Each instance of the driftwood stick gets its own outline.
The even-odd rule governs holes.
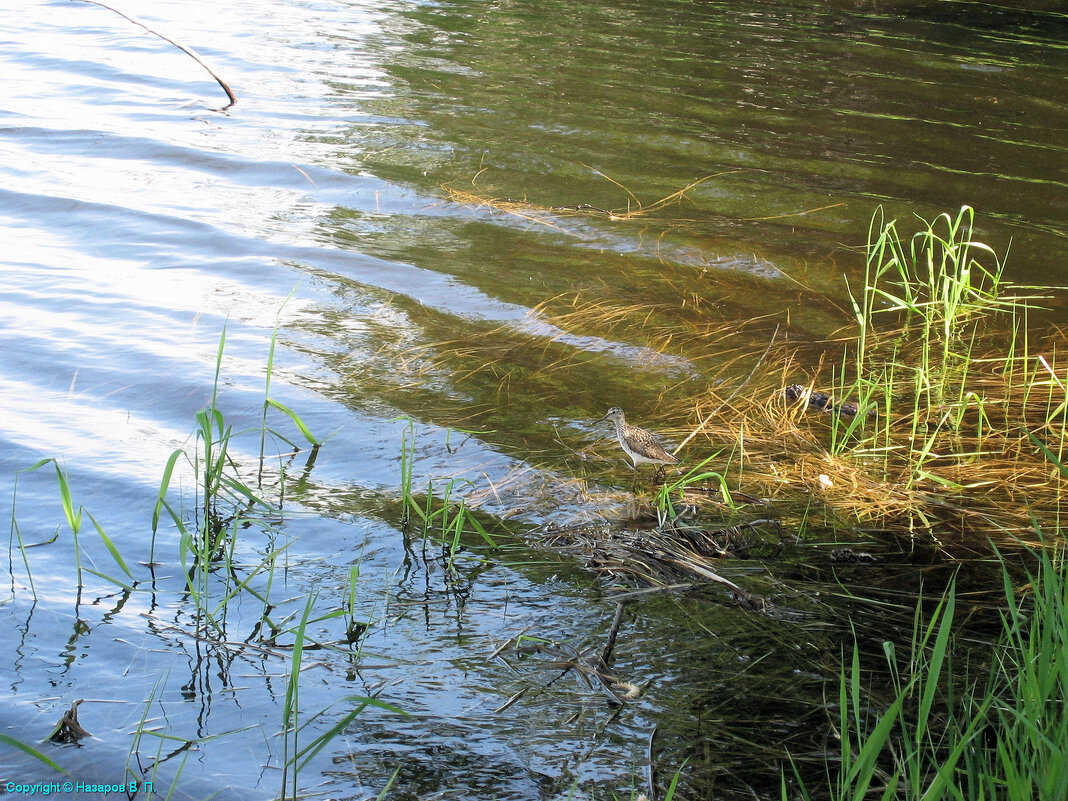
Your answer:
[[[609,633],[604,646],[597,657],[600,670],[607,670],[613,653],[618,632],[622,619],[624,606],[623,602],[618,602],[613,621],[611,625]]]
[[[154,30],[144,23],[137,19],[98,0],[77,0],[75,1],[94,4],[111,11],[158,37],[171,44],[191,57],[207,71],[219,84],[225,92],[231,102],[221,110],[227,110],[237,102],[236,96],[226,82],[207,66],[200,56],[190,49]]]

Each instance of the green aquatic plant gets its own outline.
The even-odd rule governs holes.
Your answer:
[[[190,452],[183,448],[174,449],[165,466],[152,519],[153,549],[161,514],[165,509],[184,537],[188,537],[208,558],[224,546],[223,535],[227,527],[237,518],[239,508],[261,509],[269,513],[277,513],[277,509],[261,498],[239,475],[236,464],[230,456],[230,450],[235,434],[218,405],[218,392],[226,335],[224,326],[216,353],[214,378],[209,406],[195,414],[194,444]],[[197,489],[197,518],[195,527],[189,528],[183,516],[166,501],[176,467],[182,459],[192,468]]]
[[[56,476],[61,508],[71,534],[77,579],[76,583],[79,593],[84,586],[83,573],[89,573],[128,591],[133,591],[134,577],[115,543],[91,513],[82,506],[75,508],[69,479],[67,474],[56,459],[50,457],[39,461],[21,472],[32,472],[49,465],[53,465]],[[83,565],[83,550],[80,538],[84,523],[84,517],[88,518],[99,539],[112,558],[115,564],[125,575],[126,579],[102,572],[94,567]],[[56,541],[59,535],[59,527],[49,539],[35,543],[25,543],[16,518],[17,474],[12,493],[11,532],[9,540],[9,571],[13,552],[17,544],[33,597],[37,598],[28,552],[30,548],[48,545]]]
[[[929,222],[921,219],[923,227],[912,236],[906,249],[898,231],[896,219],[886,222],[882,206],[874,213],[869,227],[864,284],[859,301],[850,287],[849,293],[858,326],[857,375],[866,375],[870,332],[877,316],[904,312],[904,332],[918,334],[922,343],[918,367],[925,376],[945,375],[951,361],[960,357],[963,345],[962,326],[966,320],[994,312],[1011,311],[1021,298],[1003,295],[1005,263],[990,246],[974,240],[974,209],[964,205],[955,217],[945,212]]]
[[[277,314],[269,345],[266,367],[262,421],[260,428],[260,454],[261,466],[265,457],[265,448],[268,434],[297,450],[298,446],[282,432],[275,428],[269,426],[268,414],[272,408],[284,414],[298,430],[308,445],[312,446],[313,451],[322,445],[323,440],[314,435],[298,413],[271,395],[271,382],[273,376],[277,342],[282,310],[286,304],[284,302]],[[292,297],[295,287],[286,301]]]
[[[214,376],[209,405],[195,414],[194,446],[189,450],[179,448],[172,452],[164,469],[153,514],[153,535],[157,530],[162,511],[166,510],[181,529],[184,525],[182,518],[166,501],[176,466],[183,459],[192,467],[198,492],[198,517],[195,534],[211,552],[223,545],[221,536],[225,528],[238,518],[278,516],[278,507],[264,499],[262,493],[241,476],[238,466],[230,451],[237,437],[247,435],[247,431],[235,432],[219,407],[218,394],[226,341],[226,329],[224,325],[216,352]],[[294,451],[298,448],[291,440],[268,425],[268,413],[271,408],[279,410],[294,424],[314,450],[323,443],[309,429],[298,414],[270,395],[277,338],[277,324],[271,337],[266,372],[262,420],[257,432],[260,444],[260,467],[264,464],[267,435],[287,443]]]
[[[32,597],[36,601],[38,597],[28,554],[28,548],[34,547],[35,544],[26,542],[19,527],[16,512],[16,505],[18,494],[18,473],[16,473],[13,482],[9,537],[9,559],[8,572],[12,579],[11,588],[12,598],[15,591],[13,557],[16,546],[20,554]],[[50,539],[36,545],[47,544],[58,538],[59,529],[58,527]]]
[[[290,665],[282,711],[283,761],[283,769],[281,777],[281,799],[291,798],[295,800],[298,796],[296,763],[299,757],[299,716],[301,711],[299,702],[300,672],[308,620],[314,605],[317,593],[312,592],[307,595],[299,622],[294,631],[295,637],[291,653]],[[291,791],[287,797],[287,784],[291,773],[292,780]]]
[[[834,343],[836,357],[825,350],[810,386],[832,396],[835,411],[847,402],[856,403],[857,414],[817,410],[829,435],[829,446],[813,437],[804,444],[797,464],[802,472],[820,477],[818,485],[804,481],[825,499],[832,514],[891,522],[897,530],[931,536],[945,518],[968,519],[990,536],[1023,535],[1031,528],[1029,511],[1019,500],[1027,496],[1033,508],[1054,511],[1044,524],[1059,525],[1065,475],[1047,467],[1063,463],[1068,447],[1068,375],[1056,357],[1064,334],[1056,330],[1029,331],[1027,322],[1048,290],[1009,283],[1005,258],[974,237],[974,210],[966,206],[956,213],[921,221],[915,234],[905,235],[900,224],[876,210],[869,227],[863,287],[848,286],[854,321],[849,334]],[[799,403],[785,430],[799,434],[802,407]],[[750,451],[750,481],[761,467]],[[776,482],[781,478],[781,466],[770,464]],[[1046,447],[1035,449],[1034,436]],[[849,486],[847,494],[834,488]]]
[[[942,801],[1061,799],[1068,795],[1068,573],[1062,553],[1043,550],[1026,552],[1033,565],[1022,585],[1016,585],[1008,559],[1000,554],[1004,603],[998,640],[976,654],[977,665],[957,654],[956,594],[952,582],[926,622],[922,618],[923,599],[917,604],[911,640],[903,659],[894,641],[882,643],[892,685],[887,699],[871,684],[856,642],[840,674],[835,734],[841,751],[827,757],[828,797],[833,801],[859,801],[871,797],[897,801]],[[803,781],[795,760],[791,772],[804,799],[816,797]],[[784,771],[782,799],[790,798]]]
[[[125,782],[134,781],[147,793],[149,786],[168,787],[169,798],[178,788],[190,754],[195,752],[196,748],[210,742],[251,728],[232,730],[190,739],[176,735],[158,727],[158,720],[149,717],[154,706],[163,704],[165,678],[169,677],[169,672],[155,681],[143,705],[142,712],[134,730],[125,764]],[[176,769],[164,777],[160,767],[181,753],[181,759]],[[156,741],[154,750],[151,746],[144,747],[147,737],[147,742]]]
[[[283,658],[289,650],[289,677],[282,705],[282,798],[298,797],[298,773],[370,706],[404,716],[403,711],[375,697],[347,696],[322,710],[305,711],[301,704],[299,679],[309,648],[343,650],[349,656],[367,624],[356,619],[358,565],[351,566],[344,602],[322,612],[313,608],[321,604],[318,588],[312,588],[300,609],[287,602],[280,614],[270,598],[279,563],[291,544],[283,535],[281,502],[271,503],[264,488],[265,443],[271,438],[293,445],[292,441],[267,425],[270,409],[283,412],[314,449],[320,444],[297,415],[270,395],[276,333],[271,342],[262,424],[237,431],[223,415],[219,395],[227,333],[223,330],[216,353],[214,382],[208,407],[197,412],[188,447],[175,449],[169,456],[153,499],[152,539],[147,567],[154,571],[158,552],[164,550],[183,567],[179,607],[191,606],[198,640],[231,648],[228,617],[236,600],[251,599],[262,606],[260,617],[246,643],[257,643],[261,653]],[[128,559],[89,511],[76,503],[76,494],[66,471],[55,459],[44,459],[27,469],[34,472],[50,466],[55,470],[60,508],[72,537],[78,594],[91,573],[132,593],[139,590]],[[192,740],[170,734],[148,719],[152,705],[160,703],[166,681],[162,677],[153,688],[133,733],[127,764],[127,779],[158,779],[158,767],[168,760],[182,757],[169,792],[174,792],[188,756],[197,745],[234,732],[223,732]],[[62,535],[62,523],[45,542],[25,542],[12,503],[9,563],[19,551],[33,592],[32,548],[54,543]],[[461,520],[463,530],[482,530],[463,505],[446,501],[444,511],[434,507],[432,520],[450,534]],[[335,643],[315,642],[307,627],[336,619],[345,621],[345,638]],[[237,455],[239,441],[258,436],[261,444],[257,484],[245,477],[255,472]],[[86,558],[85,534],[93,530],[117,567],[112,571]],[[57,771],[64,768],[34,748],[0,734],[0,743],[24,751]],[[240,540],[249,529],[264,533],[268,544],[250,559]],[[186,506],[184,494],[174,492],[181,476],[192,473],[195,502]],[[164,521],[170,521],[175,536],[157,542]],[[348,708],[326,726],[324,715],[340,705]],[[284,487],[284,470],[275,481],[280,496]],[[158,595],[167,585],[153,582],[151,591]],[[141,759],[147,754],[150,766],[142,768]],[[396,772],[385,786],[387,790],[396,781]],[[292,645],[278,643],[291,635]],[[146,748],[153,737],[159,745]]]
[[[283,766],[279,799],[295,801],[302,796],[298,788],[298,774],[309,761],[346,729],[354,719],[369,707],[376,708],[410,718],[404,710],[373,697],[363,696],[348,696],[302,721],[303,710],[300,703],[300,676],[304,652],[311,644],[307,635],[308,626],[322,620],[310,617],[318,594],[314,591],[308,595],[296,625],[290,630],[294,637],[282,711]],[[307,744],[301,745],[301,736],[311,724],[326,714],[330,708],[340,704],[351,705],[350,709],[325,731],[312,738]],[[387,786],[391,786],[397,775],[395,771]]]
[[[192,447],[175,449],[167,460],[160,483],[152,516],[152,540],[150,560],[155,563],[156,536],[165,511],[178,533],[178,554],[186,579],[186,587],[207,624],[220,627],[228,603],[240,593],[250,593],[264,605],[264,621],[270,625],[267,596],[254,589],[251,581],[258,575],[267,573],[266,593],[270,591],[275,564],[288,545],[272,547],[254,566],[238,571],[235,556],[239,531],[253,525],[269,534],[277,533],[276,522],[283,517],[280,506],[267,500],[260,489],[244,478],[231,450],[238,438],[250,434],[259,435],[260,453],[258,477],[262,480],[265,446],[268,434],[295,448],[292,442],[267,425],[269,408],[279,409],[291,420],[314,450],[321,444],[295,412],[272,398],[270,392],[277,333],[277,324],[270,343],[264,395],[263,418],[257,431],[235,431],[227,421],[217,401],[226,342],[226,328],[221,332],[215,358],[214,380],[208,407],[197,412]],[[183,463],[192,470],[197,493],[196,513],[192,521],[169,503],[168,497],[177,470]],[[279,473],[280,489],[284,486],[284,470]]]
[[[961,797],[953,788],[956,769],[982,723],[986,705],[981,703],[973,709],[954,706],[952,693],[946,691],[952,680],[951,658],[956,596],[952,582],[926,624],[921,617],[922,601],[917,605],[909,656],[902,665],[894,642],[884,641],[883,648],[892,682],[892,695],[885,705],[877,707],[877,695],[868,688],[856,634],[849,659],[845,659],[840,673],[834,734],[840,751],[833,759],[827,755],[828,796],[835,801],[861,801],[871,798],[917,801]],[[794,776],[806,801],[814,797],[801,777],[796,762],[792,762]],[[782,790],[783,801],[789,799],[784,772]]]
[[[459,549],[464,533],[476,533],[489,547],[496,547],[496,542],[467,505],[464,498],[455,499],[455,490],[460,487],[473,487],[474,483],[465,479],[448,478],[436,481],[432,478],[428,483],[422,504],[414,503],[411,507],[418,519],[417,525],[423,538],[430,538],[441,544],[446,551],[448,564],[450,568]]]
[[[464,497],[458,497],[458,489],[475,487],[474,481],[456,478],[430,479],[421,500],[413,491],[413,477],[416,434],[414,420],[408,417],[396,418],[406,422],[401,434],[401,451],[400,456],[401,478],[400,490],[401,500],[401,525],[406,531],[414,526],[421,537],[434,539],[446,549],[450,566],[465,533],[477,534],[489,547],[496,547],[496,542],[469,507]],[[446,443],[451,435],[451,429],[447,435]]]
[[[996,650],[986,694],[992,699],[989,730],[994,743],[985,754],[984,770],[1004,788],[1002,797],[1010,801],[1027,801],[1032,798],[1057,799],[1068,797],[1068,568],[1062,551],[1043,550],[1035,555],[1035,565],[1021,589],[1016,587],[1007,572],[1004,577],[1005,611],[1002,618],[1004,633],[1000,649]]]
[[[723,503],[733,508],[734,502],[726,480],[723,474],[704,468],[720,455],[718,453],[706,458],[675,480],[660,485],[655,496],[654,503],[657,513],[659,526],[663,527],[673,521],[681,514],[677,504],[685,504],[687,489],[704,488],[710,481],[720,495]]]
[[[881,206],[874,212],[869,226],[863,286],[857,292],[846,281],[857,329],[850,359],[849,348],[832,385],[838,399],[856,399],[863,410],[881,411],[884,422],[865,437],[871,447],[898,449],[888,428],[891,408],[901,415],[900,400],[905,397],[911,402],[912,452],[923,462],[925,433],[919,431],[927,409],[950,405],[959,421],[969,398],[975,397],[968,389],[981,324],[992,315],[1018,315],[1036,296],[1005,293],[1014,287],[1005,280],[1005,261],[990,246],[974,239],[974,209],[964,205],[955,217],[945,212],[931,221],[922,220],[920,229],[904,242],[896,220],[887,221]],[[857,444],[855,433],[865,419],[859,414],[843,426],[837,425],[831,451],[841,454]],[[923,472],[914,470],[913,478],[921,478]]]
[[[1062,459],[1060,455],[1054,453],[1047,444],[1037,437],[1034,433],[1029,431],[1028,434],[1029,439],[1036,445],[1050,462],[1055,465],[1062,476],[1068,479],[1068,467]]]
[[[411,521],[418,508],[413,495],[413,475],[416,434],[413,419],[409,417],[403,417],[394,419],[394,423],[401,420],[405,421],[405,426],[401,433],[400,467],[401,473],[400,489],[402,506],[401,526],[407,526]]]

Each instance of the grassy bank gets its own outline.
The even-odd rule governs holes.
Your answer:
[[[1034,567],[1023,582],[1014,582],[1004,562],[1004,602],[1001,634],[985,657],[963,658],[956,647],[957,599],[952,585],[928,620],[917,619],[911,644],[884,642],[885,669],[893,682],[887,703],[873,701],[883,693],[871,692],[872,666],[863,664],[856,646],[844,662],[835,711],[829,706],[829,723],[841,750],[827,758],[827,787],[806,786],[795,770],[784,775],[782,799],[829,798],[838,801],[865,799],[991,801],[1059,801],[1068,796],[1068,584],[1063,556],[1045,551],[1035,554]]]

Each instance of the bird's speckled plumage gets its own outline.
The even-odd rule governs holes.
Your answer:
[[[622,448],[631,459],[635,467],[642,463],[651,463],[661,465],[671,465],[678,464],[679,460],[664,449],[649,431],[627,423],[622,409],[618,407],[612,407],[601,420],[610,420],[614,423],[616,436]]]

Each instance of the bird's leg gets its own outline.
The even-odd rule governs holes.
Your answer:
[[[632,472],[632,479],[631,490],[635,491],[637,487],[640,480],[640,471],[636,464],[631,464]]]

